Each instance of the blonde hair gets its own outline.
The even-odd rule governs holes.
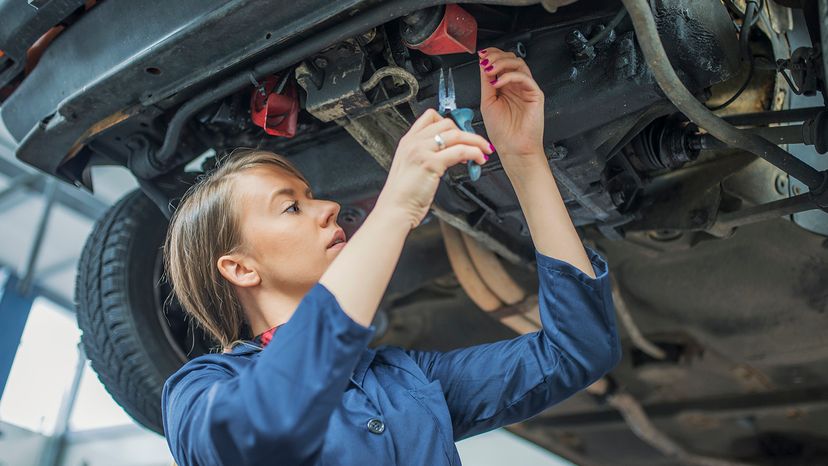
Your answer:
[[[245,169],[262,166],[272,166],[280,168],[295,176],[310,186],[306,178],[283,156],[264,150],[241,148],[233,151],[221,160],[214,169],[203,175],[187,190],[171,218],[163,248],[166,273],[175,295],[187,314],[191,316],[226,352],[241,341],[243,327],[247,325],[243,309],[232,284],[221,275],[216,264],[219,257],[244,250],[238,215],[237,196],[233,195],[233,178]]]

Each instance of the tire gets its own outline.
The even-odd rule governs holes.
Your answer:
[[[202,333],[189,324],[180,307],[174,300],[165,309],[164,300],[171,292],[162,278],[161,250],[168,223],[157,207],[140,191],[134,191],[123,198],[98,220],[85,244],[79,263],[75,291],[78,324],[82,332],[81,340],[87,357],[102,383],[118,404],[141,425],[163,435],[161,412],[161,391],[165,380],[188,359],[207,352],[207,342]]]

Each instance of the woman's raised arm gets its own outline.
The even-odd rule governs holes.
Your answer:
[[[490,48],[480,51],[481,109],[488,134],[497,145],[503,167],[512,182],[534,242],[540,283],[538,293],[542,330],[509,340],[444,353],[408,351],[429,378],[440,382],[451,414],[456,440],[528,418],[584,388],[614,367],[621,358],[606,261],[592,251],[585,250],[571,221],[543,151],[544,96],[525,62],[512,53]]]
[[[368,326],[372,320],[398,261],[405,238],[410,230],[418,225],[426,215],[433,201],[440,179],[447,168],[463,161],[473,160],[480,164],[485,163],[488,157],[484,155],[492,152],[490,145],[483,137],[461,131],[451,119],[442,117],[432,108],[420,116],[400,141],[384,187],[372,212],[320,279],[339,300],[343,308],[354,320]],[[445,146],[439,146],[435,139],[439,134]]]

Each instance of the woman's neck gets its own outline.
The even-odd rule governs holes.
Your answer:
[[[299,290],[289,293],[273,288],[256,287],[259,289],[243,291],[239,297],[253,335],[258,335],[276,326],[287,322],[295,311],[304,296],[308,290]]]

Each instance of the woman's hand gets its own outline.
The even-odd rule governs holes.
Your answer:
[[[484,164],[492,152],[490,143],[482,136],[465,132],[459,129],[452,119],[442,117],[435,109],[428,109],[414,123],[400,141],[390,168],[388,177],[374,209],[387,209],[402,217],[402,221],[410,222],[410,229],[418,226],[427,213],[431,205],[441,178],[447,168],[461,162],[473,160],[479,164]],[[441,148],[435,138],[438,134],[445,145]]]
[[[512,53],[491,47],[478,51],[480,65],[481,89],[481,102],[480,106],[486,130],[499,155],[504,168],[516,164],[520,165],[522,157],[537,157],[543,155],[544,95],[535,81],[525,61]]]

